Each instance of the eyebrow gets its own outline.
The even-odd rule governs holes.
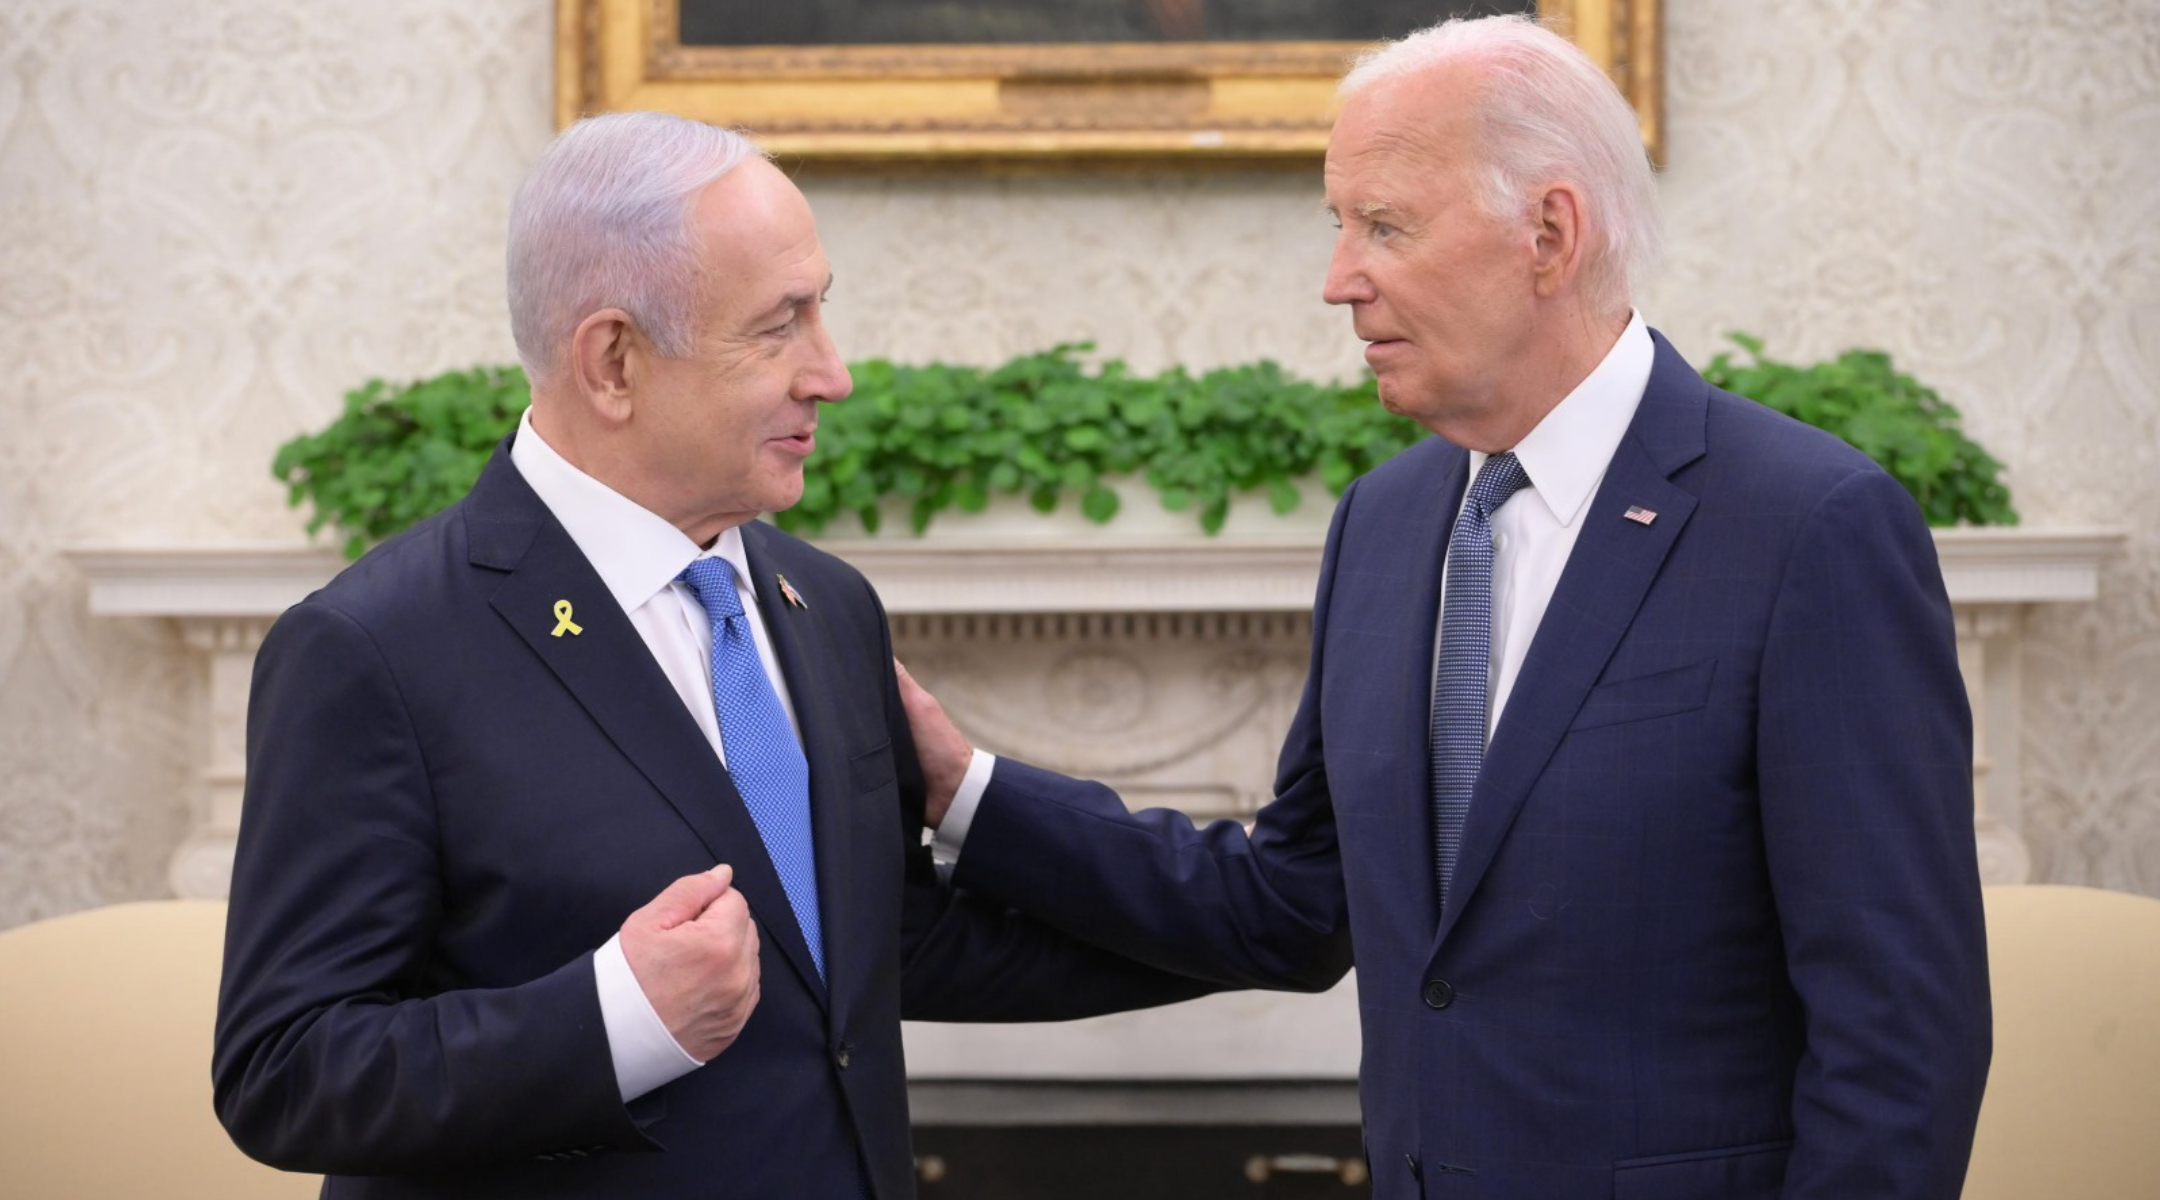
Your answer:
[[[1356,216],[1367,219],[1395,211],[1395,206],[1388,201],[1364,201],[1353,206],[1351,210]],[[1331,217],[1339,217],[1340,211],[1333,202],[1323,202],[1322,209],[1325,214]]]
[[[759,313],[757,319],[763,320],[802,308],[828,295],[834,285],[835,276],[829,273],[823,287],[816,292],[796,291],[787,293],[775,303]]]

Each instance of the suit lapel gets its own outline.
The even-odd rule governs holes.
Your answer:
[[[734,884],[760,919],[761,937],[779,946],[815,994],[823,990],[783,888],[746,806],[645,642],[576,545],[499,450],[475,488],[466,513],[473,565],[506,572],[489,602],[699,838],[714,860],[732,864]],[[579,632],[557,636],[557,604],[565,600]]]
[[[1443,941],[1458,921],[1529,794],[1629,626],[1697,504],[1697,497],[1671,482],[1671,474],[1703,453],[1707,384],[1655,333],[1656,361],[1642,402],[1582,519],[1584,523],[1493,735],[1471,802],[1452,890],[1465,902],[1450,905],[1436,936]],[[1657,519],[1647,526],[1624,518],[1630,505],[1652,510]]]
[[[1430,730],[1434,654],[1446,547],[1468,479],[1468,452],[1434,439],[1437,467],[1420,480],[1405,504],[1385,506],[1386,527],[1373,530],[1372,550],[1353,568],[1361,574],[1394,576],[1386,580],[1367,579],[1337,590],[1340,595],[1371,599],[1350,628],[1378,632],[1369,644],[1382,658],[1353,667],[1357,678],[1388,688],[1366,712],[1373,719],[1388,724],[1378,744],[1417,749],[1377,760],[1392,765],[1393,776],[1370,788],[1367,794],[1402,806],[1383,827],[1429,831],[1432,824]],[[1424,934],[1436,929],[1439,913],[1432,838],[1428,836],[1387,839],[1387,853],[1396,858],[1390,873],[1397,879],[1426,881],[1426,887],[1408,889],[1417,909],[1406,914]],[[1331,627],[1342,619],[1331,614]]]

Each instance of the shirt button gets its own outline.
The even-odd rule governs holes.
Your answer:
[[[844,1070],[850,1066],[851,1043],[843,1042],[837,1048],[835,1055],[835,1060],[838,1067]]]
[[[1452,1003],[1455,993],[1451,985],[1444,980],[1434,979],[1426,982],[1423,989],[1423,999],[1428,1006],[1436,1010],[1445,1009]]]

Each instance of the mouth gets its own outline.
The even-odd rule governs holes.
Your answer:
[[[772,438],[773,445],[785,452],[807,457],[815,449],[815,428]]]
[[[1377,365],[1379,361],[1390,357],[1397,349],[1408,345],[1403,340],[1388,338],[1366,338],[1367,344],[1364,355],[1369,365]]]

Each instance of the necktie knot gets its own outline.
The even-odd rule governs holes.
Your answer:
[[[1528,485],[1529,481],[1526,472],[1514,453],[1510,451],[1488,457],[1470,487],[1468,503],[1475,506],[1480,517],[1487,519],[1517,491]]]
[[[711,621],[720,622],[741,616],[745,611],[736,586],[733,569],[726,559],[715,556],[697,558],[675,577],[687,585],[697,596]]]

